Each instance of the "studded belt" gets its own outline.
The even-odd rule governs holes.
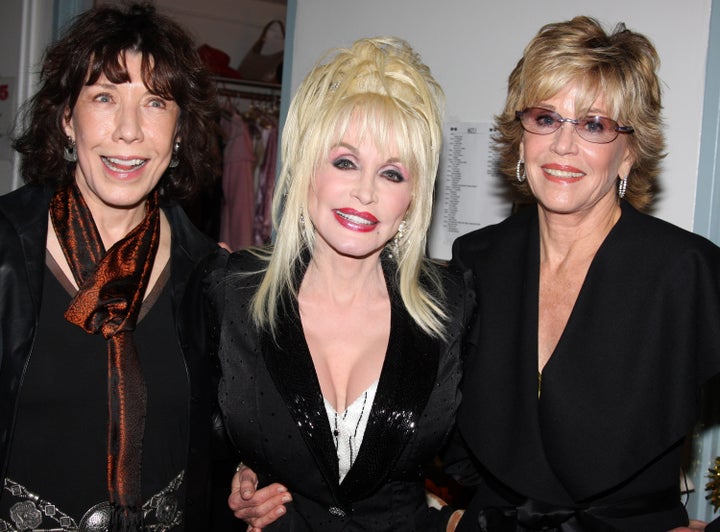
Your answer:
[[[9,515],[0,517],[0,532],[24,532],[28,531],[53,532],[103,532],[108,529],[112,507],[108,501],[104,501],[88,509],[78,523],[54,504],[44,499],[13,480],[6,478],[4,484],[4,491],[12,496],[17,501],[10,506]],[[185,472],[181,472],[164,488],[149,499],[143,506],[144,532],[167,532],[182,524],[183,513],[179,502],[179,492]],[[46,519],[52,525],[41,528]]]

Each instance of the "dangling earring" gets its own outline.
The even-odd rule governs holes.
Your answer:
[[[519,159],[516,166],[516,178],[519,183],[525,182],[526,178],[525,167],[524,163],[525,162],[520,159]],[[522,172],[521,174],[521,170],[522,168]]]
[[[620,199],[624,198],[626,192],[627,186],[627,181],[629,176],[624,178],[620,178],[620,180],[618,184],[618,195]]]
[[[76,144],[75,140],[68,136],[67,139],[67,144],[64,148],[63,155],[64,160],[68,162],[77,162],[77,155]]]
[[[180,147],[180,143],[179,142],[175,142],[174,144],[172,157],[168,166],[170,168],[175,168],[179,165],[178,152]]]
[[[396,234],[393,238],[392,244],[393,252],[397,254],[398,259],[400,255],[400,250],[401,242],[405,235],[407,228],[407,224],[406,220],[402,220],[398,227]]]

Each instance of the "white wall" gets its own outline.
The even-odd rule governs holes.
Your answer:
[[[567,19],[580,14],[594,16],[609,27],[622,20],[630,28],[645,34],[655,43],[662,61],[660,75],[664,83],[665,118],[668,125],[668,153],[661,178],[662,193],[656,205],[655,215],[692,230],[696,187],[711,0],[696,0],[681,2],[674,0],[607,0],[600,2],[585,0],[504,0],[500,2],[481,2],[466,0],[367,0],[360,2],[345,0],[297,0],[296,5],[291,84],[293,92],[316,59],[328,48],[349,44],[358,37],[386,34],[398,35],[409,41],[422,56],[446,91],[448,120],[488,121],[502,108],[508,75],[521,55],[524,46],[544,23]]]

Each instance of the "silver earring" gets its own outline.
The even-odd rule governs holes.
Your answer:
[[[175,168],[179,165],[178,152],[180,147],[180,143],[179,142],[175,142],[173,148],[173,152],[172,157],[168,166],[170,168]]]
[[[519,183],[523,183],[526,179],[526,175],[524,162],[520,159],[519,159],[516,166],[516,178]],[[522,173],[521,171],[522,168]]]
[[[404,236],[405,232],[407,228],[407,224],[406,220],[402,220],[398,227],[397,232],[395,236],[396,239],[401,240]]]
[[[405,235],[407,228],[407,224],[406,220],[402,220],[398,227],[397,231],[394,237],[392,243],[392,249],[399,259],[400,254],[400,250],[401,242]]]
[[[67,143],[63,151],[63,157],[65,161],[75,163],[73,162],[77,162],[77,153],[75,140],[68,136],[67,139]]]
[[[627,183],[628,177],[623,178],[625,179],[621,178],[618,184],[618,194],[619,198],[624,198],[626,191],[627,187]]]

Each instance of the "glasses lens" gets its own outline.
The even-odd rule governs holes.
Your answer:
[[[551,133],[557,130],[562,124],[560,115],[546,109],[534,107],[524,110],[520,115],[521,121],[523,128],[529,132],[542,135]]]
[[[615,139],[618,135],[617,129],[618,125],[615,121],[606,117],[598,116],[587,116],[578,123],[575,127],[576,131],[582,138],[591,142],[600,143],[606,143]]]

